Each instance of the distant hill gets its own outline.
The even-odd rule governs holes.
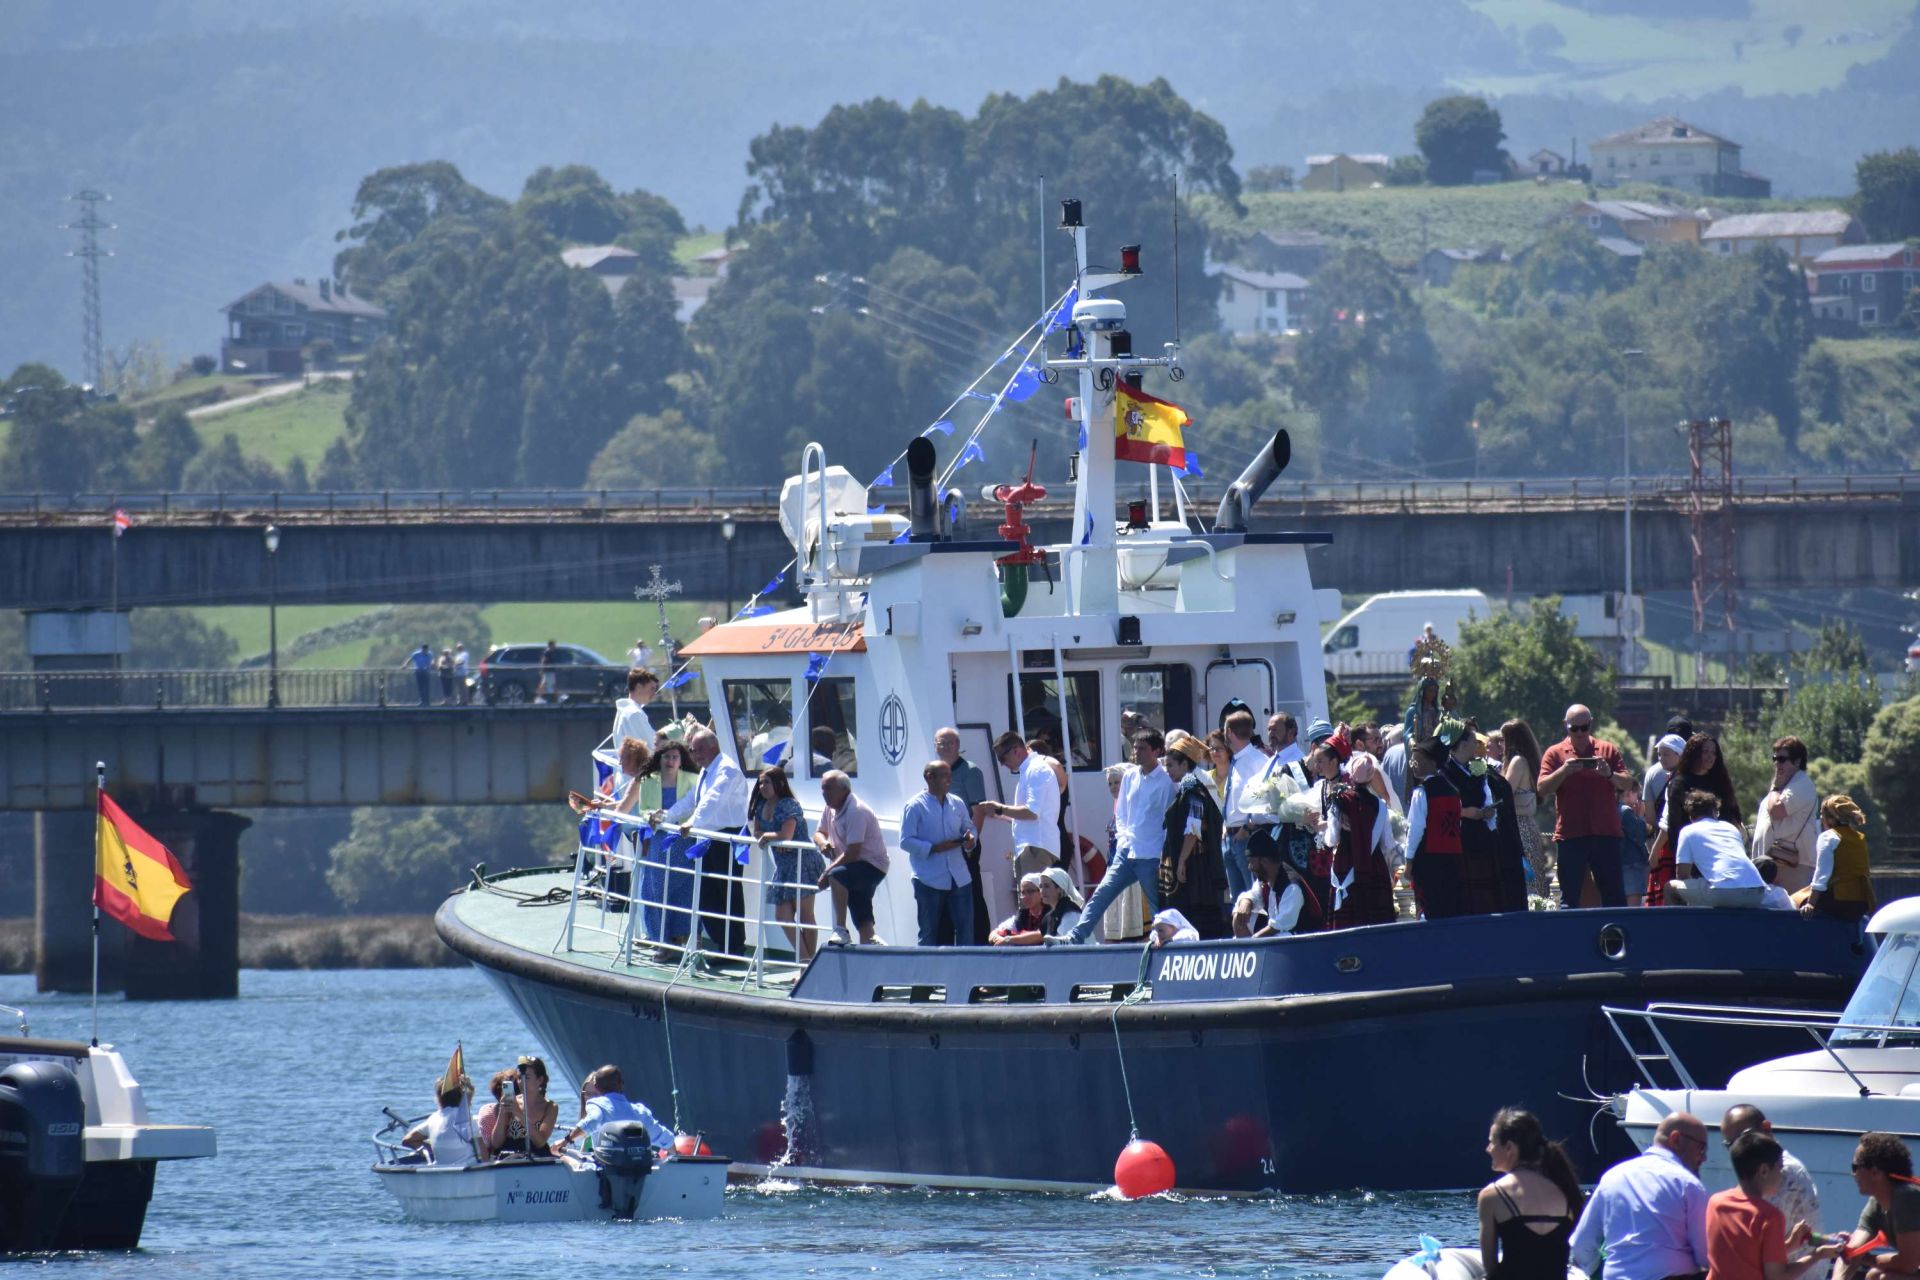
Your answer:
[[[39,358],[78,374],[81,293],[65,196],[88,184],[112,192],[103,292],[107,345],[155,339],[178,357],[215,348],[223,324],[216,308],[262,280],[324,272],[359,178],[383,164],[446,157],[482,186],[507,196],[540,164],[592,163],[621,190],[640,185],[674,200],[691,224],[726,225],[746,184],[747,143],[775,123],[813,123],[834,103],[881,96],[975,109],[985,96],[1112,72],[1143,80],[1159,75],[1227,126],[1241,164],[1300,162],[1311,150],[1411,151],[1413,123],[1425,101],[1451,84],[1497,92],[1515,150],[1587,139],[1669,109],[1746,143],[1748,166],[1773,177],[1780,195],[1845,192],[1861,151],[1911,141],[1920,112],[1920,61],[1910,0],[1836,0],[1795,23],[1793,0],[1671,0],[1659,6],[1551,0],[1369,0],[1359,21],[1347,0],[1195,0],[1171,23],[1163,6],[1116,0],[1079,28],[1071,11],[1003,0],[948,6],[742,0],[723,6],[640,6],[605,0],[535,10],[511,0],[452,0],[405,8],[369,0],[278,6],[223,0],[157,6],[142,0],[11,0],[0,44],[0,297],[0,368]]]

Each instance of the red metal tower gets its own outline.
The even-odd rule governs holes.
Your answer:
[[[1687,422],[1691,468],[1688,507],[1692,555],[1693,628],[1696,634],[1706,632],[1708,608],[1718,596],[1722,627],[1731,633],[1734,629],[1737,577],[1732,472],[1732,431],[1729,419],[1715,418]]]

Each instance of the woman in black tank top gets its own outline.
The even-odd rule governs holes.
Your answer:
[[[1503,1175],[1480,1192],[1478,1200],[1482,1260],[1490,1280],[1566,1280],[1569,1257],[1569,1240],[1582,1205],[1582,1190],[1561,1145],[1547,1141],[1537,1118],[1529,1112],[1509,1107],[1494,1116],[1486,1148],[1494,1170]]]

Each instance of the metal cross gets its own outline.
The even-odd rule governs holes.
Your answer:
[[[664,653],[664,669],[671,675],[675,664],[675,647],[665,606],[668,599],[680,593],[683,589],[680,580],[669,582],[664,579],[661,564],[650,565],[650,579],[634,591],[636,600],[653,600],[657,606],[659,627]],[[670,701],[677,719],[677,694],[669,690]]]

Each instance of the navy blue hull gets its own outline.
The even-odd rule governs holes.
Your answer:
[[[1184,1188],[1225,1191],[1455,1188],[1484,1182],[1486,1122],[1501,1105],[1533,1108],[1592,1175],[1631,1149],[1594,1105],[1561,1097],[1626,1089],[1641,1075],[1607,1027],[1599,1006],[1665,1000],[1839,1007],[1863,965],[1855,931],[1747,912],[1572,912],[1392,927],[1252,944],[1207,944],[1186,954],[1216,956],[1157,974],[1153,1001],[1121,1010],[1120,1033],[1139,1131],[1169,1150]],[[1109,948],[1007,953],[867,949],[824,956],[792,998],[713,995],[624,974],[568,975],[568,964],[482,941],[442,910],[442,936],[483,965],[568,1075],[616,1061],[635,1091],[666,1115],[677,1077],[680,1123],[741,1163],[780,1163],[875,1179],[989,1186],[1106,1186],[1130,1126],[1109,1005],[1070,1002],[1074,982],[1126,980],[1137,970],[1139,952]],[[1689,1043],[1684,1055],[1703,1085],[1795,1042],[1757,1038]],[[995,1007],[957,1002],[973,984],[1033,978],[1049,1002]],[[875,977],[893,984],[943,981],[945,1005],[875,1004]],[[1608,920],[1625,918],[1639,966],[1605,962],[1591,945]],[[1726,948],[1738,946],[1755,964],[1728,969]],[[784,1118],[794,1109],[792,1152]]]

